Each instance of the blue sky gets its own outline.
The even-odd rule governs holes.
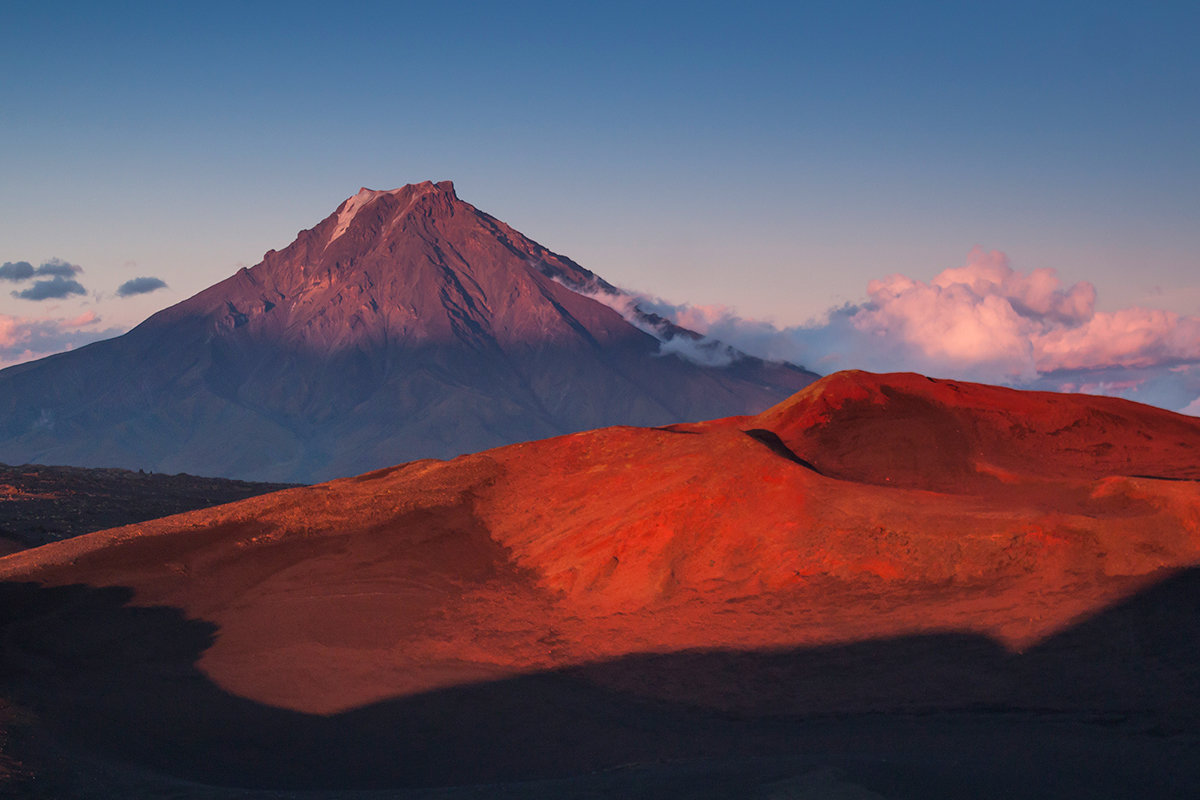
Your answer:
[[[1200,10],[1194,3],[910,4],[837,2],[778,4],[471,4],[136,3],[5,5],[0,23],[0,262],[69,262],[88,294],[34,301],[0,292],[0,326],[42,325],[41,347],[124,328],[284,246],[362,186],[388,188],[426,179],[454,179],[460,196],[618,284],[681,304],[730,307],[739,319],[770,320],[781,331],[822,316],[832,305],[869,303],[868,282],[897,273],[928,283],[945,270],[965,265],[973,247],[1003,251],[1016,274],[1053,268],[1066,289],[1080,280],[1094,284],[1099,313],[1135,306],[1200,316],[1200,57],[1194,44]],[[158,277],[167,287],[119,298],[117,287],[139,277]]]

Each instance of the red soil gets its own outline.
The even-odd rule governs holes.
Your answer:
[[[948,631],[985,634],[1018,652],[1179,567],[1200,563],[1200,420],[1109,398],[1024,392],[904,375],[839,373],[760,415],[662,429],[612,428],[506,447],[446,462],[424,461],[51,544],[0,560],[0,577],[11,581],[133,587],[136,606],[169,605],[220,627],[198,667],[225,691],[266,704],[313,713],[331,713],[432,688],[638,653],[707,648],[783,648]],[[737,680],[696,687],[625,685],[618,669],[597,678],[628,691],[668,698],[679,691],[717,707],[738,707]],[[852,707],[856,699],[829,697],[829,708]]]

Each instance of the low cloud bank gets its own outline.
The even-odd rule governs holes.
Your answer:
[[[71,319],[29,318],[0,315],[0,368],[32,360],[121,334],[124,329],[114,328],[100,329],[99,324],[102,320],[95,312],[89,311]]]
[[[1003,252],[972,249],[963,266],[945,270],[928,282],[897,274],[869,282],[866,301],[833,308],[820,321],[784,328],[765,321],[742,318],[729,307],[677,305],[655,298],[626,293],[620,302],[640,313],[656,315],[751,355],[796,363],[824,373],[852,367],[874,371],[906,371],[1020,387],[1117,395],[1193,414],[1200,413],[1200,317],[1134,306],[1111,312],[1096,311],[1096,287],[1085,281],[1066,287],[1051,268],[1022,273],[1011,268]]]

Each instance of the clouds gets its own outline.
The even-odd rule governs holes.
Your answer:
[[[711,367],[725,367],[745,355],[722,342],[690,330],[682,330],[665,314],[656,313],[657,304],[662,302],[640,295],[623,291],[607,285],[593,287],[569,284],[560,277],[551,275],[552,279],[583,295],[610,307],[636,328],[659,340],[659,355],[676,355],[685,360]]]
[[[53,258],[39,266],[35,272],[36,275],[43,275],[54,276],[64,278],[69,278],[83,271],[81,267],[67,262],[57,258]]]
[[[0,280],[18,283],[37,277],[49,277],[51,280],[39,280],[31,287],[25,290],[11,292],[14,297],[31,300],[60,299],[73,294],[86,294],[86,290],[72,276],[82,272],[82,268],[57,258],[52,258],[35,268],[28,261],[6,262],[0,266]]]
[[[26,280],[34,276],[37,272],[30,263],[25,261],[19,261],[17,262],[4,262],[0,267],[0,280],[14,282],[18,282]]]
[[[121,297],[125,297],[143,294],[167,287],[166,283],[160,279],[155,277],[139,277],[127,281],[121,284],[116,291],[117,296]]]
[[[37,280],[28,288],[11,292],[12,296],[21,299],[33,301],[41,301],[53,299],[62,299],[75,295],[87,295],[87,290],[73,277],[83,271],[81,267],[57,258],[52,258],[35,268],[28,261],[6,262],[0,266],[0,280],[18,283],[37,277],[47,278],[43,280]]]
[[[28,261],[6,262],[0,266],[0,279],[12,282],[20,282],[39,276],[70,278],[83,271],[81,267],[57,258],[52,258],[35,268]]]
[[[36,301],[52,299],[61,299],[74,295],[86,295],[87,291],[77,280],[57,276],[49,280],[36,281],[32,286],[24,290],[11,292],[13,296],[22,299]]]
[[[1096,289],[1084,281],[1065,289],[1052,269],[1038,269],[1026,274],[1012,270],[1002,252],[971,251],[965,266],[944,271],[927,283],[896,275],[868,284],[868,302],[850,310],[851,339],[887,338],[897,345],[889,351],[894,357],[1008,382],[1028,382],[1058,371],[1159,367],[1200,362],[1200,318],[1182,316],[1173,312],[1133,307],[1111,312],[1096,312]]]
[[[1087,369],[1112,366],[1135,368],[1200,362],[1200,317],[1190,317],[1167,311],[1133,307],[1110,313],[1099,313],[1082,326],[1050,330],[1039,340],[1038,363],[1042,371],[1061,369]]]
[[[69,329],[89,326],[99,322],[101,318],[93,311],[88,311],[76,317],[61,321],[61,327]]]
[[[64,299],[75,295],[87,296],[87,289],[74,277],[83,272],[82,267],[57,258],[52,258],[37,267],[26,261],[4,262],[0,267],[0,280],[15,283],[20,283],[36,278],[44,278],[23,289],[10,292],[13,297],[33,301]],[[156,277],[137,277],[122,283],[115,291],[116,296],[123,298],[144,294],[167,287],[167,283]]]
[[[39,318],[24,318],[5,315],[0,315],[0,367],[9,366],[73,348],[123,333],[121,329],[113,328],[99,329],[101,318],[93,312],[88,312],[69,319]]]
[[[0,280],[19,285],[9,294],[18,299],[34,302],[86,298],[81,304],[84,308],[74,316],[64,311],[62,317],[44,316],[12,316],[0,314],[0,368],[49,355],[123,333],[125,329],[113,327],[100,329],[101,316],[86,307],[105,299],[102,293],[89,294],[88,290],[78,278],[84,271],[82,267],[58,258],[52,258],[35,267],[28,261],[5,262],[0,267]],[[165,287],[166,283],[156,277],[139,277],[123,282],[114,292],[116,298],[125,298],[145,294]],[[52,309],[61,308],[51,304]]]
[[[1032,388],[1115,394],[1176,409],[1187,407],[1200,393],[1200,317],[1132,306],[1111,312],[1096,311],[1096,288],[1086,281],[1064,286],[1054,270],[1042,268],[1023,273],[1013,269],[1003,253],[975,248],[962,266],[944,270],[927,282],[897,273],[868,283],[866,301],[830,309],[822,320],[801,326],[779,327],[764,321],[743,319],[728,307],[676,305],[648,297],[633,297],[635,307],[662,315],[678,324],[757,356],[801,364],[823,373],[851,367],[882,371],[911,370],[933,375]]]

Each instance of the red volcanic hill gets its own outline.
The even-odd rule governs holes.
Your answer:
[[[820,752],[828,760],[915,790],[896,796],[1026,796],[1070,775],[1067,797],[1138,785],[1140,796],[1171,796],[1195,778],[1200,750],[1200,581],[1187,569],[1200,560],[1200,420],[1112,398],[1025,392],[907,375],[833,374],[762,414],[652,429],[617,427],[510,446],[447,461],[427,460],[47,545],[0,560],[16,622],[6,632],[16,697],[88,747],[196,780],[242,786],[427,786],[573,775],[623,765]],[[120,724],[133,732],[119,745],[94,732]]]
[[[791,451],[810,459],[823,474],[857,482],[961,492],[987,484],[1072,477],[1097,479],[1112,475],[1196,479],[1195,418],[1180,415],[1155,413],[1138,404],[1108,401],[1088,395],[1021,391],[984,385],[934,380],[915,374],[889,375],[884,381],[866,372],[847,372],[814,385],[757,417],[759,424],[776,434]]]
[[[510,443],[614,424],[651,425],[760,411],[816,378],[800,368],[753,359],[647,316],[636,327],[593,297],[616,292],[598,277],[459,199],[449,181],[405,186],[393,191],[362,190],[280,252],[269,251],[259,263],[152,317],[122,337],[0,371],[0,461],[121,467],[260,480],[309,482],[343,476],[420,457],[445,457]],[[661,340],[689,340],[708,366],[661,351]]]

